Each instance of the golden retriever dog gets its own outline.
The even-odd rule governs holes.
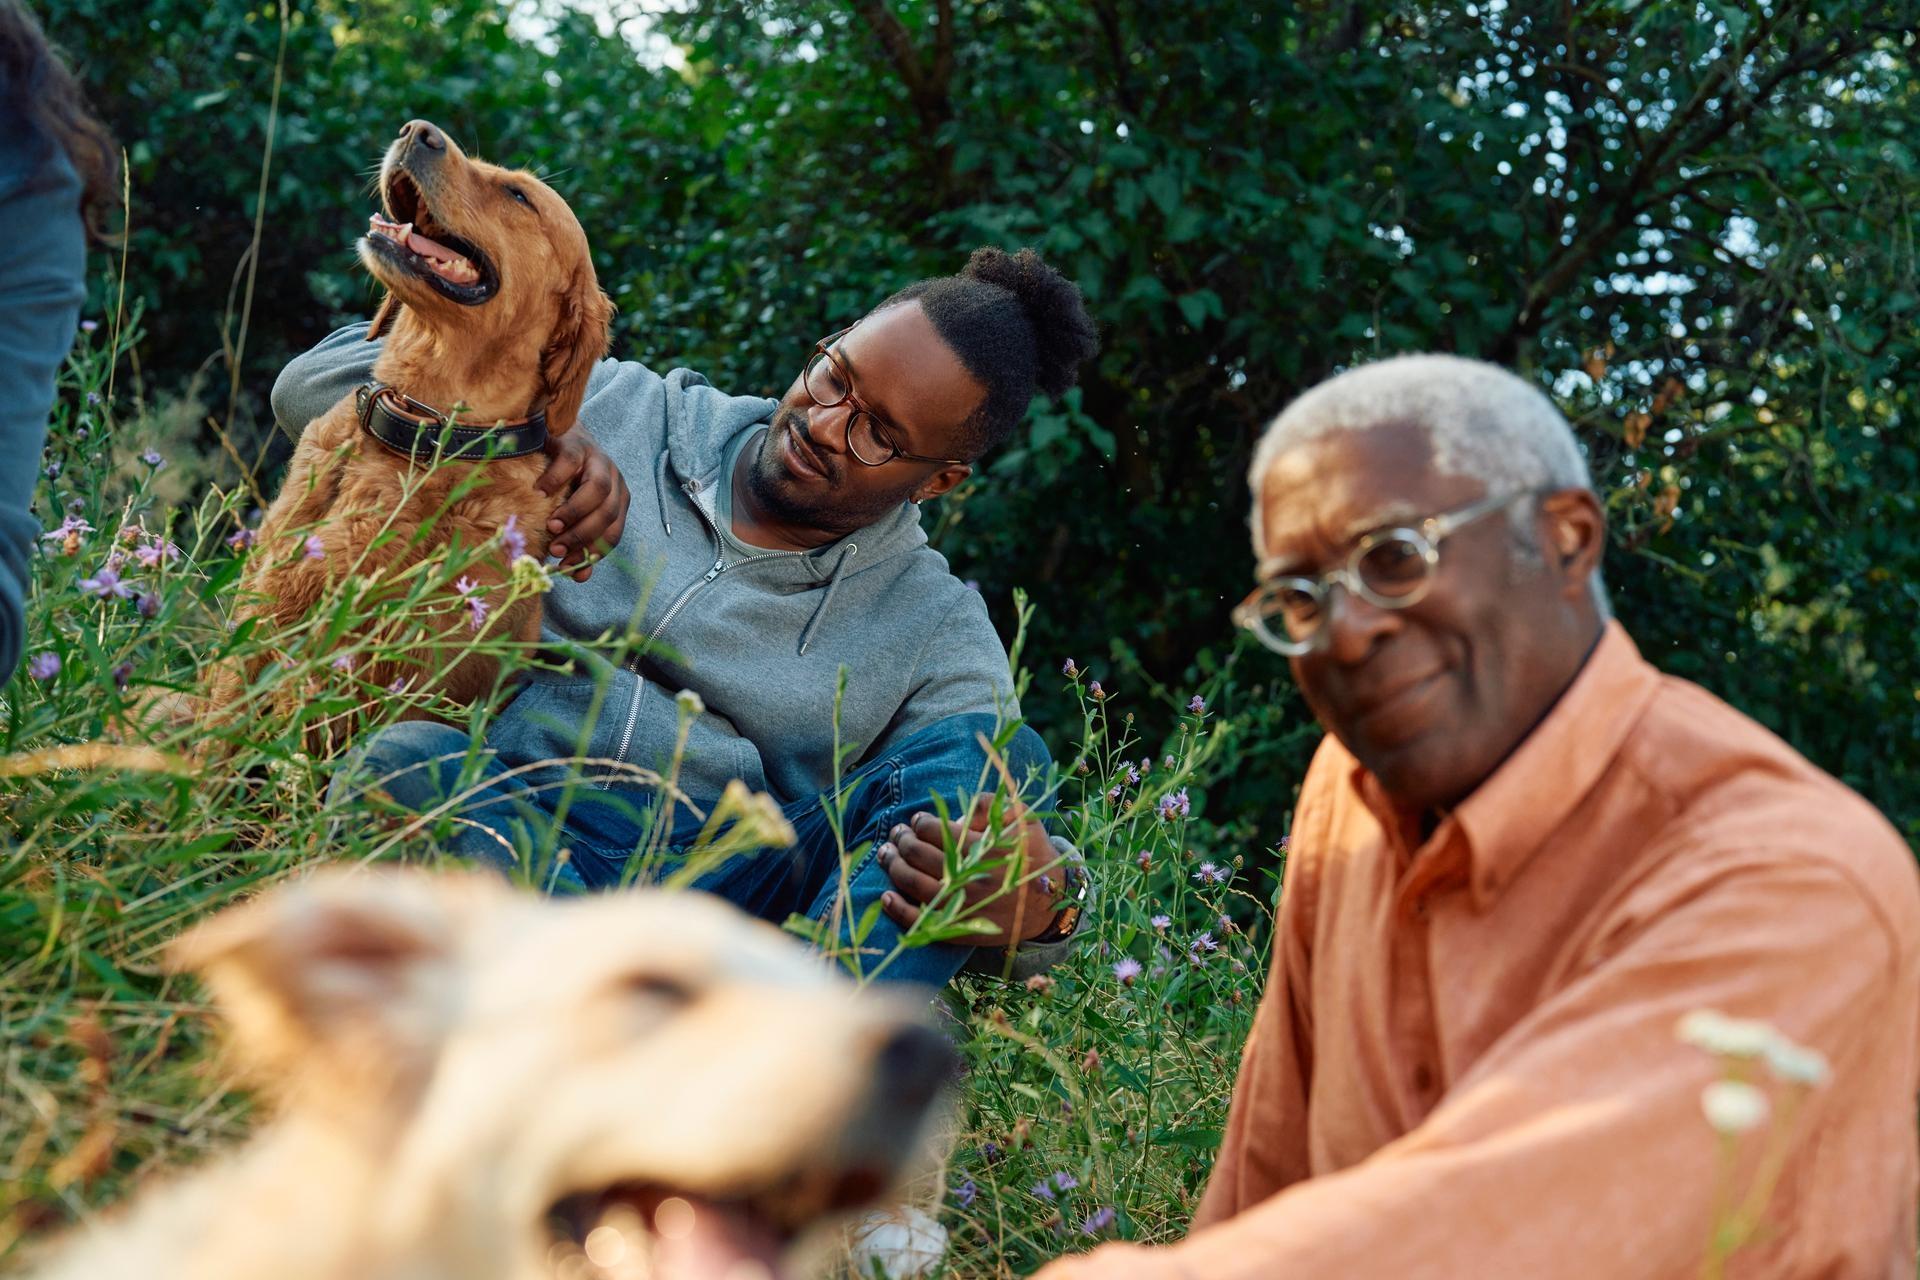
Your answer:
[[[278,1112],[243,1148],[138,1196],[129,1211],[81,1229],[37,1273],[44,1280],[562,1280],[778,1280],[830,1247],[832,1222],[887,1191],[914,1157],[955,1055],[910,999],[855,989],[792,939],[706,895],[642,890],[558,901],[517,893],[490,876],[334,869],[226,911],[176,940],[169,960],[200,972],[231,1026],[234,1051],[278,1099]]]
[[[597,284],[585,234],[565,202],[534,175],[468,158],[444,131],[423,119],[408,122],[386,153],[378,182],[385,215],[374,215],[358,247],[361,261],[388,290],[367,337],[385,337],[370,386],[349,395],[305,429],[279,493],[265,514],[242,584],[245,600],[239,614],[291,627],[307,620],[328,586],[351,574],[392,583],[449,541],[493,550],[415,613],[433,638],[423,661],[387,659],[359,664],[352,673],[374,687],[394,683],[470,703],[491,687],[498,670],[493,657],[470,653],[448,662],[471,639],[502,635],[529,640],[538,635],[538,595],[504,604],[513,549],[543,560],[550,540],[546,522],[561,499],[534,487],[547,465],[538,440],[574,426],[592,367],[606,353],[612,305]],[[266,663],[260,658],[247,671],[226,667],[214,680],[211,711],[230,714],[241,689]],[[287,689],[277,710],[291,711],[305,691]]]

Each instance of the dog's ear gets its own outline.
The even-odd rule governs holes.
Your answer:
[[[560,298],[558,319],[541,359],[543,396],[549,431],[557,435],[569,429],[576,421],[591,371],[608,350],[613,305],[589,270],[576,277]]]
[[[170,967],[200,973],[229,1023],[243,1064],[269,1080],[307,1075],[320,1068],[343,1085],[387,1085],[429,1066],[452,1011],[460,926],[488,896],[476,898],[471,876],[435,877],[420,872],[328,872],[273,890],[198,925],[171,943],[165,956]]]
[[[376,311],[365,337],[366,342],[381,338],[401,311],[404,305],[395,293],[388,291]]]

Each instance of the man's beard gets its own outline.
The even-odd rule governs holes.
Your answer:
[[[777,412],[748,469],[747,486],[754,500],[766,515],[781,523],[829,532],[842,536],[872,524],[893,511],[906,500],[905,495],[879,497],[859,506],[849,505],[850,496],[830,470],[827,482],[815,495],[800,492],[778,455],[778,439],[782,430],[791,430],[812,442],[806,432],[804,415],[797,411],[784,408]],[[822,465],[831,470],[836,460],[844,468],[862,465],[849,459],[825,460]],[[815,450],[816,457],[825,451]]]

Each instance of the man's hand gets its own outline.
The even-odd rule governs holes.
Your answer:
[[[968,908],[964,918],[988,921],[996,930],[967,939],[976,946],[1001,947],[1042,934],[1056,916],[1055,904],[1064,893],[1063,871],[1057,852],[1040,820],[1028,818],[1026,809],[1016,801],[1007,806],[1002,823],[1012,825],[1007,839],[1019,841],[1022,852],[1008,845],[993,855],[1008,861],[1002,872],[984,874],[967,883],[962,893]],[[877,853],[896,890],[882,895],[882,909],[902,930],[909,928],[944,885],[944,845],[949,837],[963,847],[988,829],[991,795],[981,794],[965,822],[943,823],[936,814],[922,811],[894,828]]]
[[[544,449],[549,458],[548,467],[535,486],[548,495],[571,491],[549,520],[548,532],[555,536],[549,551],[561,560],[560,572],[567,572],[570,565],[577,568],[572,577],[584,583],[591,575],[592,567],[585,563],[589,555],[600,557],[617,545],[623,535],[630,495],[623,475],[608,457],[579,426],[562,435],[549,437]]]

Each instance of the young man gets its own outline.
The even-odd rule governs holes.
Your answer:
[[[1599,576],[1606,521],[1569,426],[1541,392],[1506,371],[1453,357],[1407,357],[1353,370],[1303,395],[1271,426],[1251,469],[1259,587],[1236,616],[1283,655],[1327,735],[1304,782],[1293,824],[1270,977],[1240,1069],[1222,1150],[1187,1241],[1161,1250],[1113,1245],[1046,1269],[1045,1280],[1318,1276],[1467,1277],[1913,1276],[1915,1252],[1917,1050],[1920,1046],[1920,894],[1909,849],[1868,804],[1716,697],[1650,667],[1608,611]],[[1716,1046],[1776,1102],[1772,1124],[1722,1138],[1702,1112],[1703,1090],[1728,1070]],[[1744,1247],[1722,1268],[1704,1266],[1716,1228],[1762,1183],[1772,1191]]]
[[[512,861],[567,798],[558,843],[571,851],[560,878],[591,889],[619,882],[657,792],[622,778],[620,768],[662,769],[676,749],[683,707],[694,707],[676,782],[705,811],[734,777],[779,799],[800,838],[791,849],[737,857],[698,882],[767,920],[859,921],[875,900],[884,910],[861,949],[871,964],[888,954],[942,879],[942,834],[932,798],[956,806],[992,777],[980,737],[1017,712],[1006,654],[980,601],[925,542],[918,504],[947,492],[1019,422],[1034,392],[1062,393],[1097,343],[1078,291],[1032,253],[980,249],[960,275],[913,284],[846,329],[819,339],[781,399],[725,395],[685,368],[661,376],[634,361],[603,362],[545,483],[577,487],[556,517],[554,552],[571,565],[595,542],[619,545],[545,598],[547,633],[593,647],[636,628],[651,647],[625,666],[590,662],[570,675],[538,674],[489,727],[481,780],[460,784],[467,734],[429,722],[392,725],[361,746],[341,791],[377,785],[409,807],[426,810],[461,792],[453,851],[480,861]],[[1009,891],[987,876],[964,887],[994,930],[970,940],[985,950],[1020,943],[1019,971],[1041,969],[1068,946],[1078,918],[1053,867],[1060,853],[1037,819],[1021,825],[1028,875]],[[275,414],[293,432],[370,378],[375,350],[358,325],[338,332],[287,367],[274,387]],[[823,797],[833,788],[836,678],[847,671],[838,738],[849,754],[845,845],[875,844],[845,884]],[[974,947],[949,941],[896,954],[878,976],[940,986],[971,957]],[[1023,726],[1001,758],[1019,784],[1050,765],[1040,738]],[[508,774],[524,765],[582,757],[599,763],[592,786],[555,786],[556,769]],[[700,823],[677,807],[671,845],[690,842]]]

